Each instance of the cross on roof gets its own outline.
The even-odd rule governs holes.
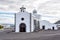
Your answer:
[[[21,12],[24,12],[26,8],[22,6],[20,9],[21,9]]]

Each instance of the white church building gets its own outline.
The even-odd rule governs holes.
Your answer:
[[[49,29],[53,30],[57,30],[57,28],[55,24],[50,23],[47,21],[40,21],[40,17],[42,16],[38,15],[36,10],[32,10],[34,11],[31,13],[27,12],[25,7],[21,7],[19,12],[15,14],[15,32],[30,32],[39,31],[41,29],[45,30]]]
[[[50,23],[49,21],[43,20],[41,21],[40,22],[40,29],[45,30],[57,30],[58,29],[56,24]]]
[[[33,10],[33,13],[31,13],[27,12],[25,7],[21,7],[20,10],[21,11],[15,14],[15,32],[31,32],[38,31],[40,28],[40,15],[38,15],[36,10]]]

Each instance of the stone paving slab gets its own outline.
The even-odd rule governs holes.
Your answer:
[[[21,33],[9,32],[11,33],[4,32],[0,32],[0,40],[54,40],[52,39],[59,40],[60,38],[60,31],[41,31],[39,32],[27,33]]]

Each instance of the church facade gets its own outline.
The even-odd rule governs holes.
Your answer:
[[[49,23],[48,21],[40,21],[41,16],[37,14],[37,11],[35,10],[34,9],[32,13],[27,12],[25,7],[21,7],[19,12],[15,14],[15,32],[34,32],[38,31],[42,29],[43,30],[57,30],[58,28],[57,29],[56,24]]]
[[[25,7],[21,7],[20,10],[21,11],[15,14],[15,32],[31,32],[38,31],[40,28],[40,15],[38,15],[36,10],[33,10],[33,13],[31,13],[27,12]]]

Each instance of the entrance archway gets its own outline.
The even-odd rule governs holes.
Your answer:
[[[53,30],[56,28],[52,27]]]
[[[42,29],[45,30],[45,25],[44,26],[43,24]]]
[[[18,31],[22,32],[26,32],[26,27],[25,23],[21,23],[19,26],[20,30]]]

